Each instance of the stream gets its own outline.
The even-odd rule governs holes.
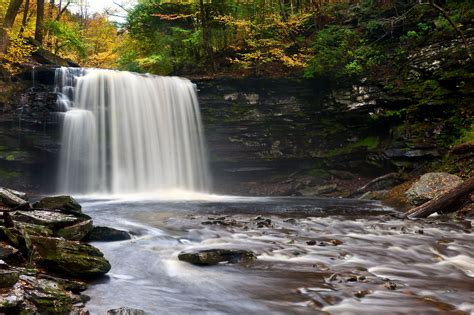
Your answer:
[[[132,240],[108,243],[92,243],[102,250],[113,266],[108,276],[92,284],[85,293],[92,298],[86,308],[93,314],[104,314],[109,309],[125,306],[144,310],[148,314],[373,314],[407,314],[416,309],[416,314],[472,314],[474,310],[474,261],[470,247],[474,241],[470,226],[462,222],[454,223],[437,220],[407,221],[398,218],[397,213],[377,202],[345,199],[324,199],[289,197],[269,198],[211,196],[191,196],[188,201],[171,198],[158,200],[141,196],[87,197],[79,198],[84,212],[93,217],[95,225],[102,225],[130,231],[134,235]],[[179,261],[177,256],[180,251],[192,248],[227,248],[252,250],[258,256],[255,262],[243,265],[223,264],[214,266],[202,267]]]

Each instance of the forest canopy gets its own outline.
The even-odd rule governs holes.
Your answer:
[[[429,0],[425,3],[412,0],[361,0],[357,1],[315,0],[241,0],[185,1],[140,0],[132,7],[121,7],[101,13],[91,13],[85,0],[72,1],[60,0],[0,0],[0,10],[3,42],[9,41],[3,54],[4,64],[13,65],[25,62],[32,53],[41,47],[85,67],[111,68],[159,74],[199,74],[203,75],[230,74],[234,76],[278,76],[292,74],[309,77],[322,76],[337,78],[362,74],[367,71],[379,71],[397,58],[404,58],[413,46],[439,38],[458,38],[471,25],[474,17],[474,9],[470,0],[449,0],[437,2]],[[112,22],[111,16],[127,16],[123,23]],[[11,24],[12,3],[17,9]]]

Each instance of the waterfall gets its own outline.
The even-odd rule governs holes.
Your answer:
[[[63,120],[58,185],[58,191],[66,193],[105,193],[110,194],[153,193],[175,189],[205,192],[210,188],[208,169],[199,108],[194,85],[187,79],[176,77],[165,77],[110,70],[71,68],[62,68],[56,70],[56,91],[58,95],[58,107]]]

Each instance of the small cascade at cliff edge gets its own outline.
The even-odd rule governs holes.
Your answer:
[[[62,118],[62,136],[57,188],[58,192],[85,194],[120,194],[157,193],[165,191],[182,190],[197,192],[207,192],[210,187],[210,182],[199,107],[194,84],[187,79],[176,77],[165,77],[110,70],[73,68],[62,68],[56,70],[56,91],[58,95],[59,114]]]

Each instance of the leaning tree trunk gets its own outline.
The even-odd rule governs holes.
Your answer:
[[[42,45],[43,40],[43,36],[44,16],[44,0],[37,0],[37,17],[36,21],[35,40],[37,41]]]
[[[451,212],[456,210],[465,203],[468,198],[469,198],[470,194],[474,192],[474,177],[471,177],[463,183],[450,190],[438,198],[429,201],[417,207],[406,212],[404,216],[411,218],[424,218],[436,212]]]
[[[23,0],[11,0],[7,9],[3,24],[0,28],[0,54],[4,54],[7,50],[8,42],[8,32],[12,27],[14,23],[16,17],[22,4]]]

